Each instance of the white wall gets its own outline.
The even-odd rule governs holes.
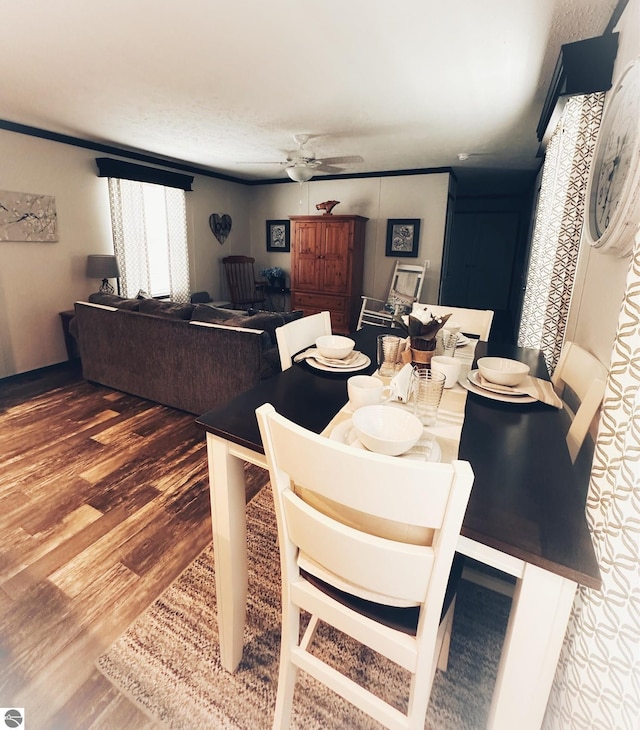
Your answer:
[[[333,209],[334,214],[355,214],[367,217],[363,290],[369,296],[382,297],[388,290],[395,258],[385,257],[387,218],[412,218],[421,220],[421,226],[417,261],[428,259],[431,264],[423,288],[422,301],[437,302],[445,229],[448,187],[450,175],[446,172],[426,175],[413,175],[334,180],[312,180],[303,184],[264,185],[253,188],[251,215],[252,254],[255,258],[258,272],[265,266],[279,266],[291,272],[290,254],[266,252],[265,220],[270,219],[285,219],[292,215],[309,215],[320,214],[315,205],[326,200],[339,200],[340,204]]]
[[[72,308],[74,302],[97,290],[99,282],[85,278],[86,258],[89,253],[111,253],[113,248],[106,178],[98,178],[95,159],[100,153],[0,129],[0,190],[53,195],[56,201],[59,241],[50,243],[0,242],[0,377],[44,367],[67,359],[58,312]],[[195,176],[192,192],[186,193],[192,291],[207,290],[215,300],[227,298],[221,262],[224,256],[240,253],[255,255],[257,274],[265,266],[278,265],[290,272],[290,254],[266,254],[265,221],[297,214],[316,214],[315,204],[332,198],[341,201],[335,212],[368,216],[364,291],[372,296],[382,295],[388,287],[393,259],[385,258],[386,218],[421,218],[419,258],[429,258],[433,264],[422,298],[436,300],[443,244],[449,174],[438,174],[328,181],[313,180],[308,183],[248,186],[199,175]],[[232,217],[232,230],[224,245],[220,245],[208,226],[211,213],[228,214]]]
[[[583,237],[574,290],[567,327],[567,339],[575,341],[598,357],[608,367],[616,333],[618,318],[626,287],[626,279],[631,257],[619,258],[601,253],[587,246]],[[640,55],[640,0],[630,0],[617,28],[620,34],[619,47],[614,69],[614,84],[631,60]]]

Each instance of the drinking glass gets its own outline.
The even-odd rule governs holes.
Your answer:
[[[414,413],[425,426],[430,426],[435,424],[437,419],[437,412],[441,400],[446,378],[444,374],[430,369],[415,367],[412,373],[412,395],[414,406]]]
[[[453,357],[455,354],[458,336],[458,329],[454,330],[443,329],[437,334],[436,345],[436,355]]]
[[[396,371],[396,365],[398,361],[400,353],[400,346],[402,338],[392,335],[385,334],[377,336],[377,362],[379,375],[383,377],[393,377]]]

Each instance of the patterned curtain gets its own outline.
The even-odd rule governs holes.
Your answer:
[[[120,178],[108,178],[114,248],[119,263],[121,292],[124,297],[135,297],[140,290],[153,292],[152,269],[150,258],[153,254],[147,238],[147,224],[144,193],[144,183]],[[163,187],[166,231],[166,250],[162,253],[167,257],[169,274],[169,294],[172,301],[185,302],[189,300],[190,290],[188,253],[186,229],[186,210],[184,190],[171,187]]]
[[[588,172],[603,109],[604,93],[570,97],[557,127],[550,140],[546,152],[532,241],[518,340],[518,345],[542,349],[548,368],[553,371],[560,355],[574,280],[582,227]]]
[[[576,596],[545,718],[545,730],[599,729],[604,730],[637,730],[640,720],[640,290],[640,236],[639,232],[627,280],[627,286],[611,362],[587,499],[587,515],[604,585],[600,591],[580,587]]]

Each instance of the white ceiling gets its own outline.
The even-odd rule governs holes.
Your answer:
[[[538,168],[536,127],[561,44],[602,34],[618,0],[190,0],[179,3],[173,0],[22,0],[2,3],[0,119],[191,164],[247,180],[286,178],[279,162],[295,149],[293,133],[312,134],[309,146],[319,158],[360,155],[364,161],[343,166],[344,174],[451,166],[459,170],[481,168],[532,170]],[[471,155],[463,164],[456,157],[462,151]]]

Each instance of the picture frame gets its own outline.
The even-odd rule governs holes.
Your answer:
[[[266,220],[266,247],[268,252],[290,252],[290,220]]]
[[[419,247],[420,219],[388,219],[387,224],[387,234],[385,255],[388,257],[417,257]]]

